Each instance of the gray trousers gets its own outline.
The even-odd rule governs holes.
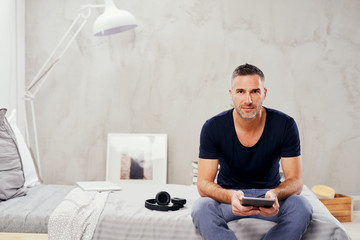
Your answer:
[[[270,217],[263,217],[261,214],[245,217],[233,215],[231,204],[220,203],[208,197],[201,197],[193,205],[191,215],[194,223],[204,240],[221,240],[225,239],[228,240],[237,239],[233,231],[229,229],[227,223],[234,220],[245,218],[256,218],[270,221],[278,223],[274,227],[270,229],[263,239],[269,239],[273,240],[278,239],[285,240],[300,239],[306,230],[312,218],[312,207],[308,201],[303,196],[293,195],[284,200],[279,202],[280,207],[279,212],[276,216]],[[245,196],[250,197],[264,197],[265,193],[270,189],[244,189],[243,191]]]

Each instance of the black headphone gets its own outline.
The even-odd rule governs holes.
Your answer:
[[[164,211],[174,211],[178,210],[183,207],[186,203],[186,199],[178,198],[171,198],[169,193],[165,192],[166,191],[162,191],[158,193],[157,194],[155,198],[156,199],[149,199],[145,201],[145,207],[151,210]],[[168,205],[171,201],[173,205],[169,206]]]

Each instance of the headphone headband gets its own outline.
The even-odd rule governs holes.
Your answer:
[[[160,205],[156,204],[156,199],[149,199],[145,201],[145,207],[151,210],[162,211],[174,211],[178,210],[184,206],[179,205],[175,205],[175,204],[170,206],[164,205]]]

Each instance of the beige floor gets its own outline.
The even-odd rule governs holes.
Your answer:
[[[352,216],[352,222],[344,223],[342,223],[344,227],[347,231],[353,240],[360,240],[360,211],[356,211],[358,212],[354,212]]]
[[[21,234],[17,233],[0,233],[0,240],[47,240],[48,238],[47,234],[35,234],[25,233]]]

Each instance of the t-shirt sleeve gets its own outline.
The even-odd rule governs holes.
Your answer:
[[[200,137],[199,158],[208,159],[218,159],[219,154],[218,153],[218,149],[217,145],[215,141],[216,137],[216,129],[213,122],[208,120],[209,121],[206,121],[202,128],[200,136]]]
[[[296,122],[291,118],[290,117],[286,123],[284,135],[284,140],[283,145],[281,151],[281,157],[293,157],[300,156],[301,154],[300,145],[300,141],[298,128]]]

